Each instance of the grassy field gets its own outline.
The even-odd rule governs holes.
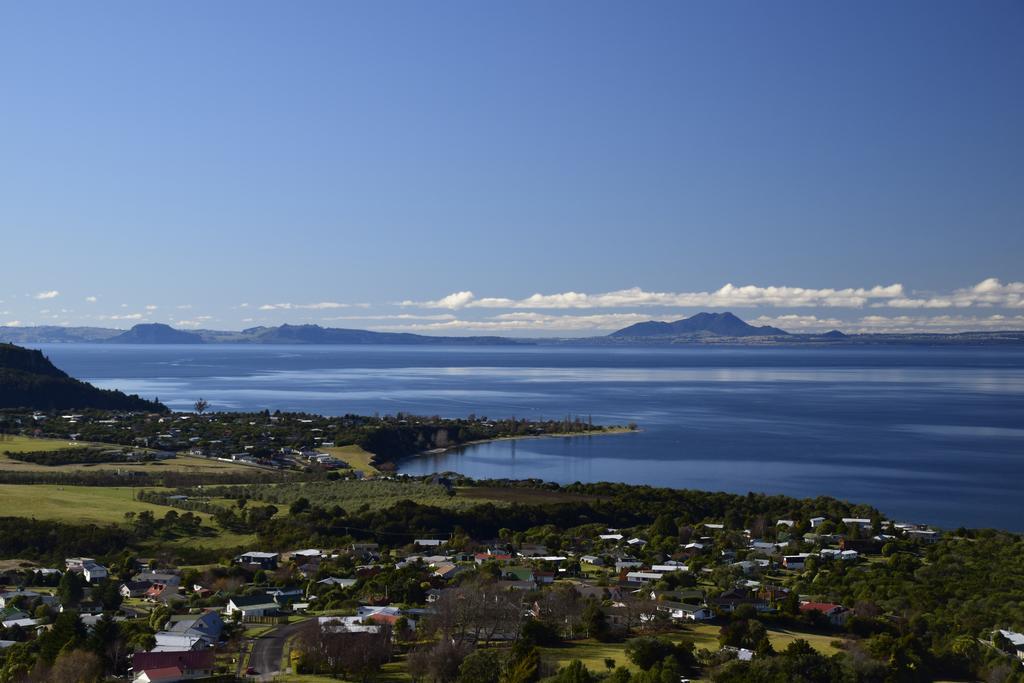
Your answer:
[[[104,444],[53,439],[43,439],[12,435],[0,435],[0,471],[23,472],[90,471],[112,470],[145,471],[157,473],[163,471],[180,471],[209,473],[213,474],[252,470],[250,466],[179,454],[175,459],[154,462],[93,464],[74,464],[54,466],[53,467],[11,459],[3,453],[7,452],[22,453],[89,447],[117,448],[108,444]]]
[[[53,520],[76,524],[91,523],[100,524],[125,523],[125,512],[151,511],[156,517],[163,517],[171,508],[138,501],[134,497],[138,489],[130,487],[104,487],[66,486],[42,484],[24,485],[0,484],[0,509],[3,513],[43,520]],[[228,548],[251,543],[255,538],[251,535],[238,534],[221,531],[218,536],[180,539],[164,543],[172,545],[183,544],[213,548]],[[215,526],[207,514],[195,513],[204,519],[204,525]]]
[[[443,486],[419,481],[392,480],[377,478],[366,480],[343,480],[335,481],[295,482],[276,484],[246,485],[244,490],[258,490],[258,496],[251,499],[249,504],[274,504],[286,515],[289,504],[300,498],[305,498],[315,505],[328,508],[337,504],[349,513],[363,509],[376,510],[387,508],[402,500],[410,500],[420,504],[455,509],[464,509],[484,502],[488,499],[465,496],[462,492],[450,497]],[[232,498],[212,498],[211,502],[230,507],[237,502]],[[495,501],[500,505],[507,504],[500,501]]]
[[[339,447],[321,448],[319,450],[328,453],[336,458],[345,462],[351,466],[354,470],[361,472],[366,476],[374,476],[380,473],[372,464],[371,461],[375,454],[366,451],[357,445],[349,445]]]
[[[625,643],[602,643],[592,640],[581,640],[560,647],[542,648],[542,655],[546,661],[563,666],[576,659],[580,660],[592,671],[597,672],[606,671],[605,658],[612,658],[617,665],[633,670],[637,668],[627,660],[624,651]],[[797,632],[781,629],[769,629],[769,638],[776,651],[780,651],[797,639],[804,639],[820,652],[826,655],[831,655],[839,651],[831,644],[836,636]],[[685,625],[682,632],[672,633],[667,636],[675,641],[687,640],[693,642],[696,649],[719,650],[718,642],[719,626],[708,624]]]

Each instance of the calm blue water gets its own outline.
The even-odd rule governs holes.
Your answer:
[[[97,385],[158,398],[173,408],[186,410],[200,396],[221,410],[303,410],[328,414],[409,412],[423,414],[535,417],[592,416],[595,423],[639,423],[642,433],[599,437],[506,441],[408,462],[401,470],[413,474],[452,470],[476,477],[537,477],[561,482],[606,480],[741,492],[756,491],[806,496],[827,495],[873,504],[895,518],[951,526],[993,526],[1024,531],[1024,350],[988,348],[753,349],[747,348],[624,349],[527,347],[370,347],[42,345],[56,365]]]

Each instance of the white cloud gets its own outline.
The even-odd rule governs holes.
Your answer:
[[[150,304],[145,306],[146,311],[154,311],[158,309],[157,305]]]
[[[56,298],[60,294],[58,290],[48,290],[50,291],[39,292],[33,297],[38,300],[44,300]]]
[[[20,327],[23,323],[19,320],[12,320],[5,323],[4,322],[4,326],[9,327]]]
[[[776,307],[862,307],[871,300],[903,297],[903,286],[899,284],[867,288],[821,289],[781,286],[762,287],[753,285],[739,286],[727,284],[714,292],[648,292],[638,287],[603,293],[591,294],[572,291],[554,294],[535,294],[522,299],[494,297],[478,298],[470,291],[457,292],[437,300],[421,302],[403,301],[401,305],[429,308],[582,309],[640,307],[716,308],[769,306]]]
[[[748,321],[751,325],[760,326],[770,326],[777,327],[790,332],[809,332],[828,331],[833,329],[842,328],[849,323],[836,318],[827,317],[823,318],[813,315],[783,314],[785,315],[771,316],[763,315]]]
[[[177,327],[182,327],[197,328],[203,325],[208,321],[212,319],[212,316],[206,315],[201,316],[196,316],[195,318],[175,321],[174,324]]]
[[[332,316],[321,318],[322,321],[364,321],[387,320],[428,320],[442,321],[455,319],[454,314],[444,314],[428,315],[406,314],[374,315],[352,315]]]
[[[1017,331],[1024,330],[1024,315],[1007,316],[996,314],[988,316],[964,316],[954,315],[920,316],[899,315],[895,316],[870,315],[848,324],[842,328],[844,332],[865,333],[952,333],[968,331]]]
[[[184,304],[176,306],[177,309],[182,310],[188,310],[192,308],[192,304]]]
[[[441,298],[437,300],[421,302],[416,302],[409,300],[400,302],[399,305],[408,307],[409,306],[428,308],[436,308],[459,309],[464,307],[474,301],[475,297],[473,292],[468,290],[453,293]]]
[[[142,320],[145,316],[140,313],[132,313],[130,314],[113,315],[101,316],[98,317],[102,320]]]
[[[85,296],[85,301],[89,303],[96,303],[98,299],[96,296],[87,296],[86,298]]]
[[[1024,308],[1024,282],[1003,283],[995,278],[989,278],[971,287],[958,289],[946,294],[919,296],[908,295],[902,284],[878,285],[867,288],[808,288],[784,286],[726,285],[714,291],[686,292],[650,292],[637,287],[601,293],[586,293],[573,291],[551,294],[536,293],[526,298],[478,297],[470,290],[456,292],[436,300],[400,302],[400,306],[457,310],[467,308],[540,310],[648,307],[701,308],[747,308],[751,307],[796,308],[863,308],[934,309],[978,307]]]
[[[318,310],[333,309],[348,308],[352,306],[351,304],[332,302],[320,302],[316,303],[302,304],[288,303],[266,304],[260,306],[258,310],[288,310],[303,309]],[[243,304],[244,308],[248,304]]]
[[[1024,282],[1010,282],[1005,284],[996,278],[988,278],[971,287],[957,289],[948,294],[924,297],[898,297],[884,303],[872,304],[872,307],[885,307],[909,309],[931,309],[984,307],[1024,308]]]

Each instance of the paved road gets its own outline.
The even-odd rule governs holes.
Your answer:
[[[249,660],[249,665],[255,669],[260,681],[271,681],[279,671],[286,641],[300,630],[309,620],[278,626],[254,641]]]

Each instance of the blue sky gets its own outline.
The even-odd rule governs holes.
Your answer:
[[[0,324],[129,325],[139,320],[224,329],[288,322],[440,333],[591,334],[645,319],[674,319],[702,310],[726,310],[791,329],[925,329],[1024,328],[1024,3],[992,2],[661,2],[410,3],[406,2],[4,3],[0,9]]]

